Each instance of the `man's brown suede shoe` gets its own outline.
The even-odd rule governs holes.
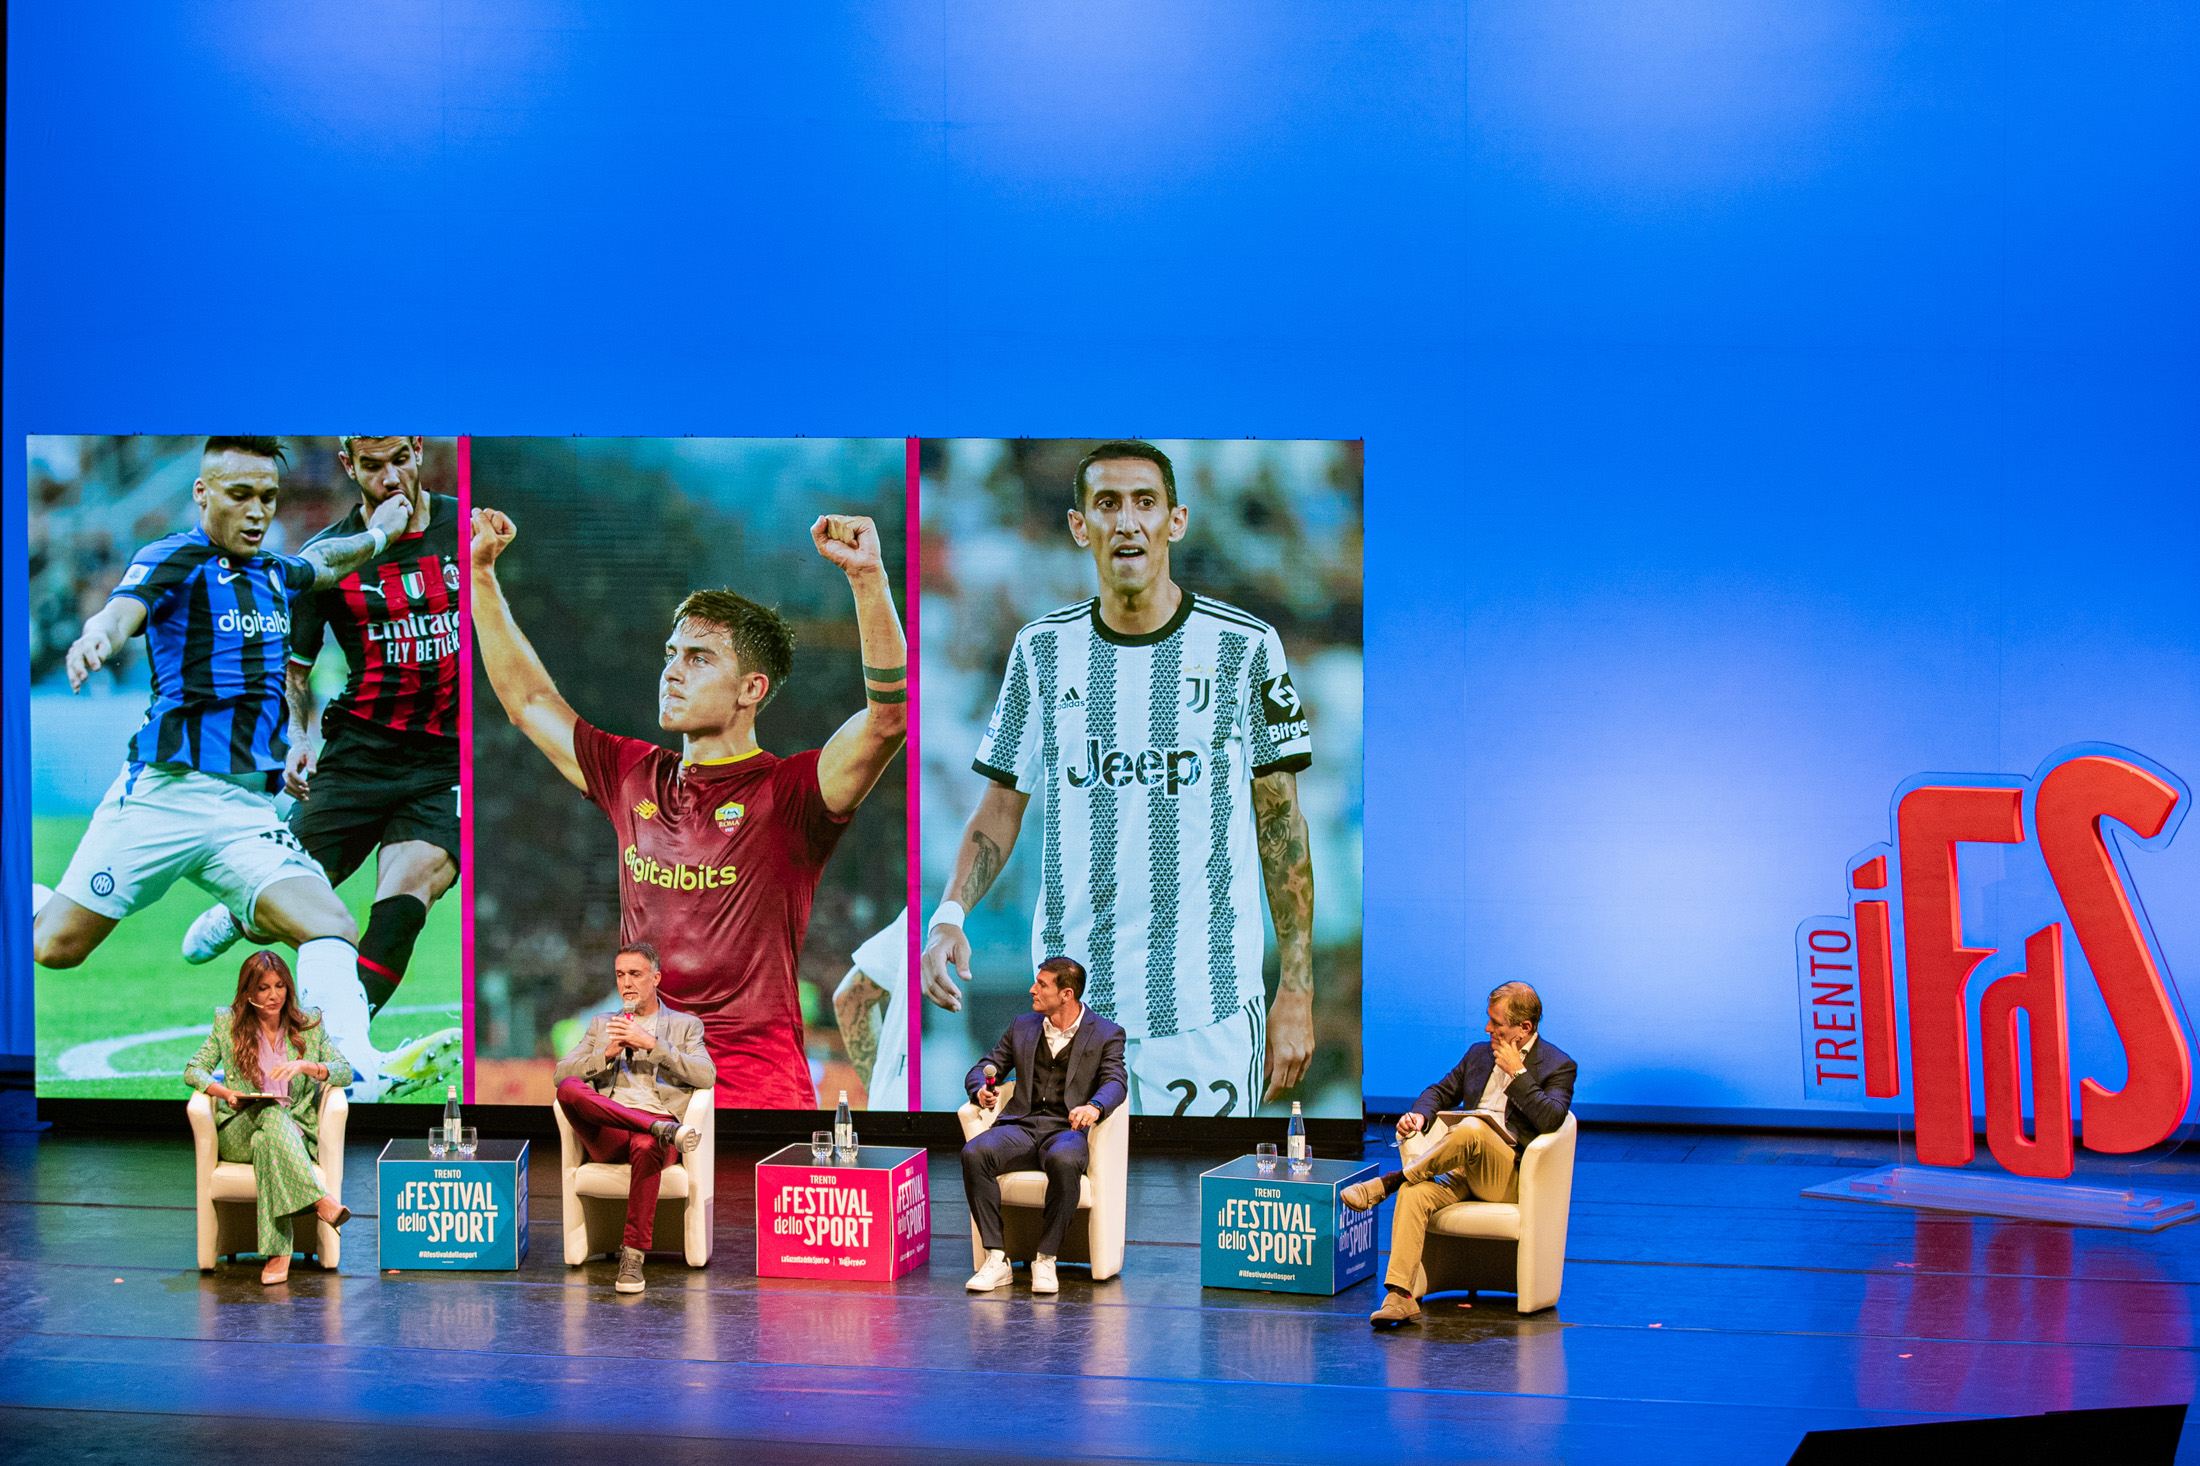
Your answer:
[[[1339,1196],[1347,1207],[1355,1211],[1368,1211],[1380,1204],[1386,1195],[1382,1180],[1376,1179],[1354,1184],[1343,1189]]]
[[[1417,1300],[1409,1295],[1387,1291],[1383,1304],[1369,1316],[1371,1325],[1378,1327],[1396,1327],[1402,1324],[1419,1322],[1422,1317],[1422,1310]]]

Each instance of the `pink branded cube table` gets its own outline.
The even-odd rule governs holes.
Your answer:
[[[760,1161],[756,1167],[757,1273],[760,1277],[890,1279],[902,1276],[928,1260],[930,1236],[925,1152],[919,1149],[865,1145],[853,1163],[813,1164],[807,1142],[785,1147]]]

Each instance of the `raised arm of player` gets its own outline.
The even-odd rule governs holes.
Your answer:
[[[878,532],[872,519],[860,516],[822,516],[812,525],[812,539],[819,553],[845,572],[854,596],[867,699],[867,708],[844,723],[821,751],[818,767],[819,786],[827,806],[835,815],[850,813],[863,801],[906,740],[908,722],[907,647],[883,564]]]
[[[567,781],[586,792],[586,781],[580,767],[574,745],[577,715],[562,696],[513,615],[495,571],[495,562],[516,536],[516,527],[506,515],[493,509],[475,509],[472,518],[470,547],[473,621],[477,647],[493,687],[510,720],[539,748]]]
[[[1312,1002],[1312,929],[1314,890],[1307,825],[1297,796],[1295,772],[1274,772],[1254,780],[1253,795],[1258,851],[1277,936],[1280,961],[1280,984],[1268,1015],[1266,1100],[1299,1084],[1305,1073],[1314,1049]]]
[[[1030,795],[989,780],[984,794],[968,823],[945,896],[968,910],[976,907],[1002,871],[1015,845]],[[970,974],[971,947],[962,926],[949,923],[932,926],[920,962],[926,996],[943,1008],[959,1012],[962,997],[954,976],[958,972],[966,982]]]
[[[86,620],[79,637],[66,653],[66,669],[72,692],[79,692],[91,673],[100,669],[106,659],[145,624],[148,613],[146,605],[132,595],[116,595],[98,612]]]
[[[413,502],[406,494],[394,494],[379,505],[369,520],[366,531],[350,536],[317,540],[308,546],[301,557],[315,569],[314,591],[334,586],[358,566],[379,553],[391,541],[406,533],[413,514]],[[382,532],[379,543],[374,532],[378,529]]]

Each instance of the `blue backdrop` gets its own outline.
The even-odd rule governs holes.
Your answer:
[[[725,7],[478,4],[11,6],[0,626],[23,624],[23,433],[389,426],[419,432],[1364,437],[1367,441],[1366,1092],[1410,1094],[1458,1055],[1494,981],[1536,980],[1591,1105],[1779,1109],[1800,1103],[1790,938],[1797,920],[1840,909],[1842,861],[1885,833],[1893,786],[1924,769],[2024,773],[2064,743],[2116,741],[2200,778],[2200,611],[2195,592],[2200,210],[2200,34],[2179,6],[1752,4],[845,4],[763,16]],[[29,1052],[22,639],[6,656],[3,1051]],[[2171,966],[2200,971],[2200,840],[2136,868]]]

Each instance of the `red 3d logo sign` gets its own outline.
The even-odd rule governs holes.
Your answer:
[[[1927,775],[1903,783],[1892,802],[1892,843],[1870,847],[1848,864],[1849,914],[1806,920],[1795,934],[1806,1095],[1821,1100],[1895,1099],[1904,1092],[1901,1033],[1908,1029],[1907,1075],[1920,1163],[1959,1167],[1974,1157],[1974,1092],[1982,1099],[1989,1149],[2002,1166],[2019,1175],[2057,1179],[2073,1172],[2075,1128],[2090,1150],[2126,1154],[2161,1142],[2182,1122],[2191,1095],[2192,1058],[2176,989],[2147,921],[2125,854],[2166,847],[2191,800],[2184,781],[2138,754],[2104,745],[2083,745],[2050,755],[2033,778]],[[2087,1059],[2073,1065],[2073,1013],[2080,1015]],[[2074,1114],[2073,1067],[2081,1068]]]

